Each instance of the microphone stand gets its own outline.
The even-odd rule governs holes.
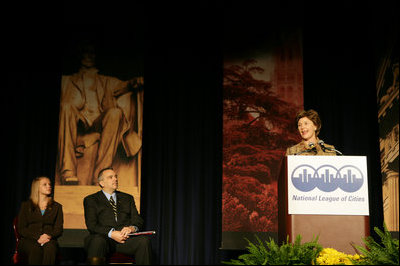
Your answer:
[[[340,155],[344,155],[338,150],[333,148],[332,149],[328,149],[335,152]]]
[[[343,155],[340,151],[334,148],[330,148],[325,146],[323,141],[322,140],[318,142],[318,143],[324,152],[327,150],[335,152],[339,155]]]

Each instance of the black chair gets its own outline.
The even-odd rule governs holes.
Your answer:
[[[16,241],[15,251],[14,252],[12,262],[13,260],[13,263],[18,265],[23,264],[27,264],[26,261],[26,260],[18,251],[18,247],[20,239],[20,235],[18,231],[18,216],[15,216],[13,220],[13,228]]]

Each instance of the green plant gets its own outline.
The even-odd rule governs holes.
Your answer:
[[[246,248],[249,252],[249,253],[241,255],[236,259],[231,259],[231,261],[222,261],[223,264],[236,265],[306,265],[315,264],[318,255],[322,250],[322,246],[316,242],[318,242],[318,236],[315,240],[301,244],[301,237],[299,234],[293,243],[289,243],[289,239],[279,247],[271,237],[269,242],[265,240],[266,247],[257,235],[255,236],[259,244],[254,244],[246,238],[249,244]]]
[[[374,231],[378,234],[381,239],[381,243],[377,243],[370,235],[362,240],[365,244],[366,248],[356,245],[355,248],[361,252],[363,259],[360,261],[351,261],[355,264],[370,265],[399,265],[399,239],[393,239],[384,222],[383,226],[385,231],[383,231],[376,227],[374,227]]]

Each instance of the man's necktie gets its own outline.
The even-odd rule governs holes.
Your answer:
[[[109,201],[113,209],[114,214],[115,218],[116,221],[117,219],[117,209],[115,201],[113,200],[113,196],[112,198],[111,196]]]

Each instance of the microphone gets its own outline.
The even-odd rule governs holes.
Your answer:
[[[318,143],[321,147],[323,151],[324,152],[325,152],[327,148],[325,147],[324,142],[323,140],[319,140]]]
[[[311,151],[315,151],[313,152],[317,153],[316,147],[314,143],[313,142],[309,142],[308,145],[310,149],[308,150]]]
[[[340,155],[344,155],[341,152],[333,148],[326,147],[324,142],[323,140],[319,140],[318,143],[321,147],[324,152],[326,152],[326,150],[333,151],[339,154]]]

